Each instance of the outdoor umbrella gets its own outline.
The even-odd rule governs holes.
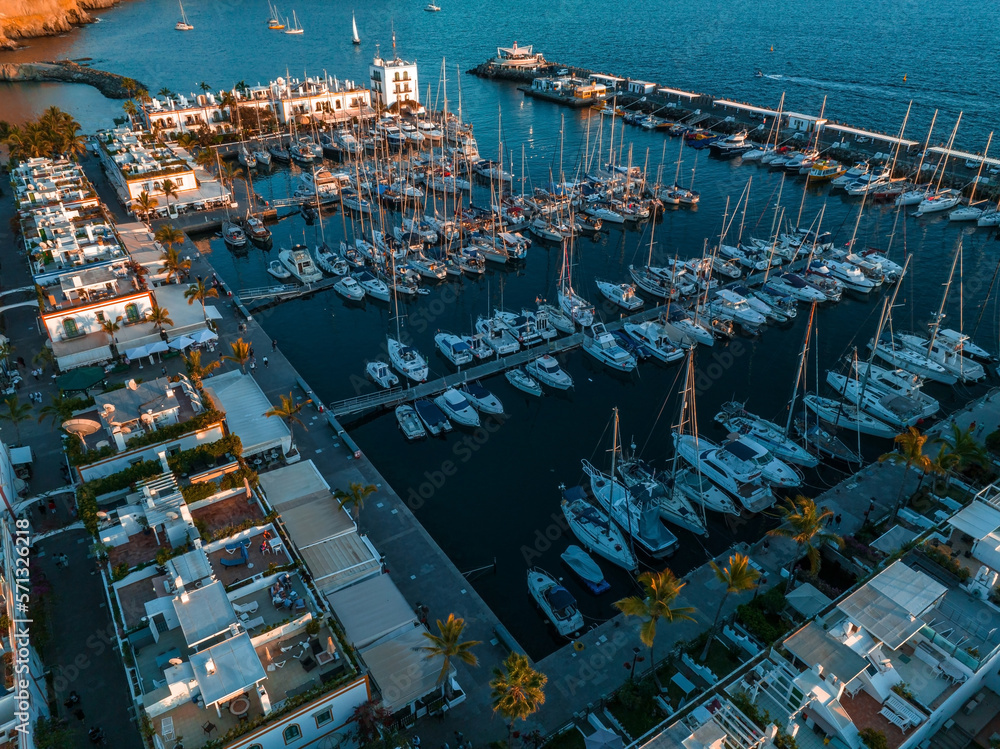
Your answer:
[[[204,328],[190,335],[191,337],[196,343],[204,343],[209,341],[218,340],[218,335],[212,331]]]
[[[193,339],[187,336],[180,336],[168,342],[169,348],[177,350],[183,350],[195,343]]]

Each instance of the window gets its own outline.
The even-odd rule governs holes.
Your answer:
[[[246,748],[249,749],[263,749],[261,744],[253,744]]]
[[[79,335],[80,333],[77,323],[74,319],[63,319],[63,326],[66,337],[74,337]]]
[[[141,319],[137,304],[132,303],[125,306],[125,312],[127,323],[135,323],[140,321]]]
[[[283,733],[283,737],[286,744],[296,741],[302,737],[301,729],[295,724],[293,724],[284,729]]]
[[[327,709],[313,715],[316,722],[317,727],[320,727],[332,721],[332,713],[331,709]]]

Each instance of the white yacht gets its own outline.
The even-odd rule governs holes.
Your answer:
[[[914,426],[924,418],[922,404],[904,395],[887,392],[871,381],[862,381],[856,378],[830,371],[826,376],[827,383],[840,395],[872,416],[892,426],[898,431],[903,431],[910,426]]]
[[[660,516],[663,520],[698,535],[707,535],[707,530],[703,519],[694,508],[686,495],[679,491],[668,487],[656,476],[654,470],[640,459],[632,458],[618,464],[617,469],[620,476],[633,496],[643,498],[658,505]]]
[[[634,497],[625,486],[613,477],[598,470],[588,461],[584,459],[581,463],[584,471],[590,479],[591,490],[601,507],[605,509],[613,520],[636,544],[652,557],[659,558],[672,555],[676,551],[678,544],[677,537],[660,521],[659,504],[646,497]]]
[[[587,501],[584,489],[578,486],[563,490],[561,508],[570,529],[585,548],[629,572],[637,569],[637,563],[624,535],[603,510]]]
[[[815,467],[820,461],[785,433],[781,427],[754,414],[746,411],[743,404],[735,400],[722,404],[720,412],[715,416],[715,421],[723,425],[729,432],[749,436],[755,441],[769,448],[771,452],[779,458],[806,467]]]
[[[809,394],[804,397],[804,405],[826,423],[853,432],[890,439],[894,438],[899,431],[895,428],[862,411],[856,405],[833,399],[824,398],[814,394]]]
[[[855,378],[865,378],[869,386],[873,386],[883,393],[904,397],[920,406],[923,418],[929,418],[935,415],[940,409],[940,402],[923,391],[923,378],[902,369],[886,369],[873,364],[852,360],[852,370]]]
[[[462,336],[463,340],[469,345],[473,355],[476,360],[484,360],[492,357],[495,353],[494,349],[485,343],[485,337],[481,334],[477,334],[470,336]]]
[[[427,432],[415,410],[412,406],[405,404],[398,406],[395,410],[395,415],[400,428],[407,440],[415,440],[427,437]]]
[[[949,210],[953,208],[959,204],[962,196],[960,191],[953,189],[945,189],[928,194],[919,204],[915,216],[919,216]]]
[[[289,250],[280,250],[279,259],[282,265],[298,280],[304,284],[310,284],[322,279],[323,275],[314,262],[306,246],[302,245],[295,245]]]
[[[390,370],[389,365],[384,362],[375,360],[366,364],[366,375],[381,387],[387,389],[399,385],[399,378]]]
[[[483,414],[502,415],[504,411],[501,401],[478,381],[464,383],[460,389],[460,391],[473,407]]]
[[[940,365],[948,372],[963,382],[977,382],[987,376],[984,367],[977,362],[962,355],[963,345],[969,338],[955,331],[953,336],[935,336],[933,343],[927,338],[921,335],[906,333],[898,333],[895,338],[912,351],[926,356],[932,361]]]
[[[348,300],[353,301],[360,301],[365,297],[366,293],[365,289],[351,276],[344,276],[337,281],[333,287],[336,293]]]
[[[705,509],[736,516],[741,515],[741,510],[727,493],[690,466],[676,471],[673,476],[664,481],[667,488],[682,493],[689,501],[702,505]]]
[[[408,379],[419,383],[427,381],[428,371],[428,365],[423,356],[415,349],[390,336],[387,336],[387,347],[390,360],[394,368]]]
[[[456,366],[463,366],[473,361],[473,353],[471,347],[462,337],[449,333],[443,332],[435,335],[435,343],[439,350],[450,362]]]
[[[784,488],[793,488],[801,485],[803,478],[802,474],[776,457],[763,445],[745,436],[731,435],[730,439],[723,443],[722,449],[734,454],[741,459],[758,467],[764,480],[772,485]]]
[[[543,394],[543,390],[540,384],[523,369],[519,368],[514,368],[509,370],[505,373],[505,377],[512,386],[521,391],[534,396],[539,397]]]
[[[361,286],[366,295],[381,301],[388,301],[390,297],[390,291],[387,285],[368,270],[363,270],[353,275],[354,280]]]
[[[591,336],[584,335],[583,347],[585,351],[599,361],[614,369],[625,372],[629,372],[635,369],[637,363],[636,358],[621,347],[613,335],[607,331],[603,323],[594,323],[591,327]]]
[[[709,440],[693,435],[680,435],[675,432],[673,436],[675,448],[680,456],[697,471],[709,479],[741,503],[744,508],[755,513],[773,506],[775,499],[770,487],[764,482],[759,466],[744,459],[731,450],[716,445]]]
[[[516,353],[520,348],[520,344],[505,326],[495,318],[490,318],[478,316],[475,326],[476,332],[482,335],[484,342],[500,356]]]
[[[827,295],[797,274],[789,273],[784,273],[767,281],[770,286],[780,292],[800,301],[809,302],[823,302],[827,300]]]
[[[716,296],[708,305],[710,312],[719,317],[730,320],[752,329],[757,329],[766,323],[765,316],[753,308],[746,298],[728,289],[722,289],[716,292]]]
[[[944,384],[953,385],[959,380],[953,372],[948,370],[939,362],[928,357],[926,349],[918,351],[911,348],[895,337],[882,339],[876,346],[874,339],[869,342],[868,346],[878,358],[897,367],[930,380]]]
[[[624,330],[628,336],[648,349],[654,357],[663,362],[673,362],[684,357],[684,349],[674,344],[660,323],[653,321],[646,321],[641,323],[625,322]]]
[[[631,284],[621,283],[615,283],[598,279],[595,282],[600,293],[611,302],[628,311],[634,311],[640,309],[644,304],[644,300],[637,296],[635,286]]]
[[[546,354],[526,364],[524,369],[536,379],[542,383],[556,389],[567,390],[573,387],[573,378],[562,369],[556,359]]]
[[[538,305],[538,311],[536,315],[536,321],[543,314],[554,329],[565,334],[572,334],[576,331],[574,321],[559,308],[550,304],[541,301]]]
[[[315,262],[321,271],[334,276],[345,276],[349,271],[346,261],[338,255],[333,252],[326,243],[322,243],[315,248]]]
[[[548,573],[538,568],[532,568],[527,571],[527,581],[529,592],[536,603],[561,636],[570,637],[583,630],[584,621],[573,596]],[[436,6],[428,6],[425,10],[441,10]]]
[[[440,395],[434,398],[434,402],[453,422],[462,426],[475,427],[480,426],[480,419],[477,411],[461,392],[453,388],[449,388]]]
[[[848,262],[840,262],[829,258],[824,261],[832,276],[845,285],[849,289],[861,293],[867,294],[875,288],[876,284],[863,273],[860,267]]]
[[[592,305],[578,294],[571,287],[567,286],[558,292],[558,297],[559,305],[563,312],[568,316],[577,324],[585,328],[592,325],[594,317],[594,309]]]

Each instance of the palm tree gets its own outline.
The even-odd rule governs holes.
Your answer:
[[[148,192],[143,190],[134,201],[133,208],[142,215],[144,221],[148,221],[149,215],[158,204],[158,200],[154,197],[150,196]]]
[[[478,659],[471,649],[481,643],[477,641],[462,641],[461,639],[465,626],[465,620],[450,613],[446,621],[437,620],[438,636],[424,631],[423,636],[429,640],[431,644],[420,649],[426,653],[425,658],[430,659],[439,657],[443,659],[442,668],[437,681],[438,685],[443,685],[445,697],[450,699],[451,695],[450,674],[453,658],[471,666],[478,666]]]
[[[189,132],[183,132],[176,138],[178,145],[186,149],[190,148],[197,144],[197,137]]]
[[[203,363],[201,360],[202,351],[198,350],[193,350],[188,354],[183,356],[187,373],[197,388],[200,388],[204,378],[210,375],[213,371],[221,366],[221,361],[217,360],[213,360]]]
[[[793,563],[788,580],[789,589],[793,581],[795,567],[802,558],[808,558],[811,574],[815,576],[819,571],[821,564],[820,548],[827,543],[834,543],[843,549],[844,543],[843,538],[834,533],[824,530],[828,522],[835,514],[827,508],[818,509],[813,499],[800,495],[793,500],[786,497],[784,506],[779,508],[784,520],[782,525],[767,532],[768,536],[788,538],[797,544],[804,553]]]
[[[951,435],[946,435],[935,440],[941,446],[935,462],[946,475],[945,485],[947,489],[950,484],[952,470],[960,473],[972,466],[984,467],[990,465],[990,457],[984,446],[977,441],[973,435],[972,427],[962,429],[957,423],[951,422]]]
[[[528,657],[513,651],[503,663],[504,669],[494,668],[490,686],[494,712],[498,712],[510,722],[508,729],[508,746],[510,742],[510,730],[515,719],[525,720],[537,711],[545,702],[545,695],[543,689],[548,680],[547,676],[531,667]]]
[[[189,304],[193,304],[196,300],[200,302],[203,310],[203,314],[206,324],[208,323],[207,313],[205,309],[205,298],[218,298],[218,292],[216,288],[210,285],[206,285],[200,277],[185,291],[184,295]]]
[[[926,476],[931,473],[938,473],[941,468],[935,465],[934,461],[923,453],[923,448],[929,439],[912,425],[906,432],[897,435],[894,440],[898,447],[896,452],[884,454],[879,458],[879,462],[887,462],[904,465],[906,469],[902,478],[899,491],[890,519],[890,525],[894,522],[902,503],[908,473],[910,468],[917,468],[921,474],[915,493],[919,490]]]
[[[231,191],[235,180],[245,180],[246,176],[243,170],[232,165],[227,162],[222,162],[221,164],[219,176],[223,186],[229,186]]]
[[[725,584],[726,588],[718,608],[703,651],[699,659],[703,661],[707,658],[725,604],[730,594],[736,594],[754,589],[760,576],[759,571],[750,565],[749,556],[735,552],[729,558],[727,567],[720,567],[714,560],[710,561],[710,565],[718,581]]]
[[[679,580],[669,568],[659,572],[645,572],[639,575],[638,580],[644,591],[644,597],[633,596],[618,600],[613,605],[627,617],[634,616],[645,619],[640,628],[640,640],[650,649],[650,660],[655,680],[659,683],[653,656],[657,623],[662,617],[671,623],[681,620],[693,621],[694,607],[677,607],[673,605],[686,583]]]
[[[211,85],[204,81],[202,81],[197,84],[200,89],[205,93],[209,92],[211,89]]]
[[[51,348],[47,346],[43,346],[39,351],[32,359],[33,363],[38,365],[43,371],[47,366],[54,369],[55,363],[55,356]]]
[[[164,179],[160,186],[161,190],[167,199],[167,204],[168,212],[169,214],[170,198],[172,197],[176,198],[178,194],[175,183],[170,178]]]
[[[196,164],[206,169],[212,169],[216,164],[216,159],[211,148],[201,148],[195,157]]]
[[[166,87],[162,87],[157,93],[157,95],[162,96],[167,98],[172,97],[173,93],[170,89]]]
[[[169,311],[165,308],[155,305],[147,316],[147,321],[153,323],[158,329],[162,334],[164,325],[173,327],[174,322],[169,316]]]
[[[187,273],[190,269],[191,265],[190,259],[182,258],[177,249],[171,247],[164,252],[161,256],[162,265],[160,267],[160,272],[166,272],[166,282],[169,283],[173,279],[181,280]]]
[[[182,244],[185,239],[184,233],[170,224],[162,224],[156,231],[153,238],[169,251],[176,244]]]
[[[134,122],[134,118],[137,116],[138,108],[134,100],[128,99],[123,103],[122,107],[124,111],[129,117],[130,121]]]
[[[223,359],[236,363],[240,366],[243,373],[246,373],[245,365],[251,359],[250,348],[250,344],[240,337],[235,341],[230,343],[232,354],[224,356]]]
[[[372,484],[364,485],[359,482],[351,482],[349,485],[349,490],[338,489],[333,492],[334,498],[338,500],[340,509],[348,508],[353,518],[357,520],[366,500],[369,496],[377,491],[377,487]]]
[[[138,91],[140,87],[137,81],[131,78],[126,77],[121,80],[121,85],[125,92],[131,97]]]
[[[20,444],[21,438],[18,424],[31,418],[32,406],[28,404],[21,404],[17,395],[13,395],[2,401],[8,410],[5,412],[0,412],[0,420],[9,421],[14,425],[17,441]]]
[[[8,359],[12,354],[14,350],[14,346],[7,340],[3,340],[0,344],[0,361],[4,361]]]
[[[114,346],[116,342],[115,339],[115,334],[120,330],[122,317],[118,316],[113,320],[109,318],[106,318],[100,321],[102,330],[109,337],[109,346]]]
[[[287,396],[279,394],[280,406],[272,406],[264,415],[268,417],[276,416],[286,421],[289,428],[290,436],[290,448],[289,453],[292,454],[296,451],[294,440],[294,425],[299,424],[304,430],[308,431],[307,427],[298,415],[302,409],[305,403],[296,403],[291,392]]]
[[[51,395],[51,403],[45,406],[40,409],[40,414],[37,420],[40,425],[46,419],[51,419],[53,428],[71,418],[73,413],[72,403],[61,391]]]

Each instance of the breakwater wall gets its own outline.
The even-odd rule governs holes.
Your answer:
[[[29,81],[33,82],[46,81],[80,83],[93,86],[105,96],[114,99],[127,99],[130,95],[124,84],[127,79],[117,74],[81,65],[71,61],[55,61],[53,62],[7,63],[0,64],[0,81],[12,82]]]

